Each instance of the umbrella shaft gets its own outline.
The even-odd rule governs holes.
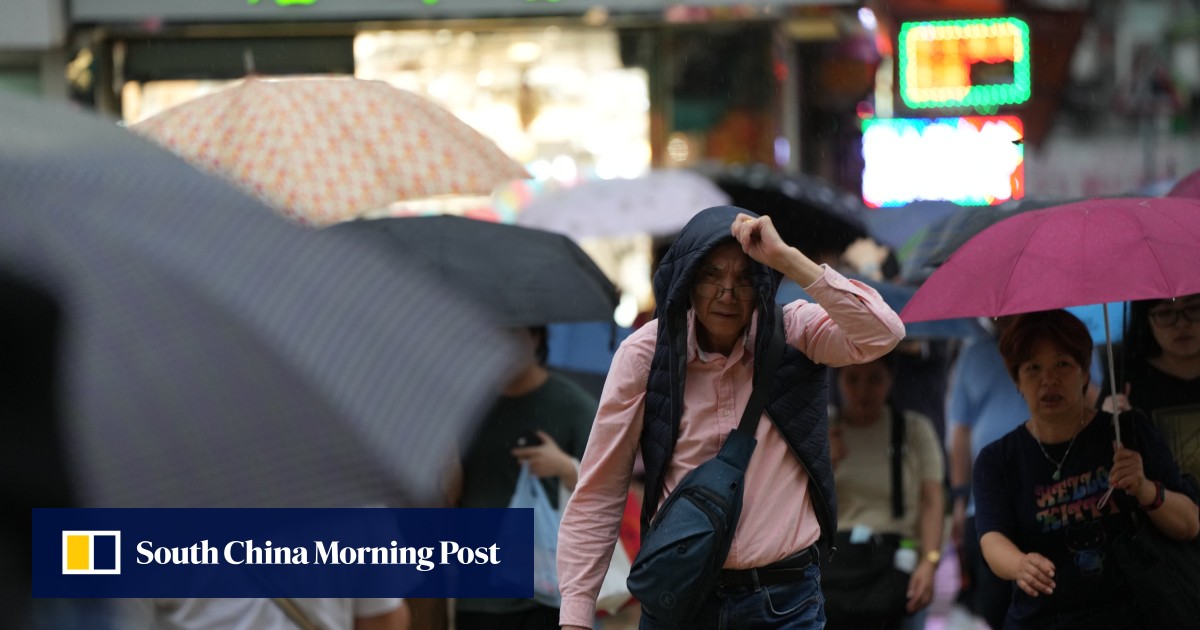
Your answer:
[[[1117,407],[1114,353],[1112,343],[1112,337],[1110,327],[1109,307],[1107,303],[1103,303],[1103,313],[1106,339],[1107,359],[1110,386],[1111,404],[1112,404],[1114,429],[1116,442],[1121,445],[1121,440],[1119,420],[1119,411]]]

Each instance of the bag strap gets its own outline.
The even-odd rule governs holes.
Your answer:
[[[271,601],[278,606],[287,617],[291,621],[303,630],[321,630],[319,626],[311,619],[297,603],[290,598],[271,598]]]
[[[762,411],[774,380],[775,373],[780,361],[786,341],[783,325],[783,315],[781,305],[775,304],[775,327],[764,358],[754,375],[752,392],[736,431],[741,431],[753,436],[755,428],[761,417]]]
[[[905,418],[903,411],[894,401],[889,400],[891,415],[889,456],[891,461],[891,498],[893,518],[901,518],[904,514],[904,496],[902,462],[904,451],[904,443],[906,431]]]

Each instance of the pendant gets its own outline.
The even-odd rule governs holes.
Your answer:
[[[1061,480],[1061,466],[1060,468],[1056,468],[1056,469],[1052,475],[1052,480],[1057,481]]]

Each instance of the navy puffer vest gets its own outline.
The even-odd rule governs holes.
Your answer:
[[[687,313],[690,307],[690,289],[693,273],[709,252],[723,242],[732,240],[730,228],[738,212],[757,217],[753,212],[729,205],[704,209],[686,225],[661,262],[653,280],[658,324],[656,346],[649,373],[645,401],[644,424],[640,442],[646,473],[646,492],[641,513],[642,531],[646,531],[661,497],[667,465],[673,454],[678,435],[686,375],[687,347]],[[827,370],[790,345],[786,345],[765,410],[809,474],[809,491],[825,545],[831,545],[836,528],[836,503],[828,442],[827,407],[828,387]],[[757,371],[774,328],[774,301],[781,274],[763,265],[752,263],[752,281],[758,292],[756,311],[757,321],[754,357]]]

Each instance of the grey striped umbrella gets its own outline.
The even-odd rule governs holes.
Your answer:
[[[48,298],[58,312],[57,351],[53,360],[53,412],[5,419],[12,436],[1,449],[15,453],[32,447],[19,425],[58,422],[70,480],[82,505],[111,507],[280,506],[352,506],[375,502],[418,506],[436,500],[441,475],[456,444],[472,431],[514,360],[514,345],[491,327],[480,311],[416,272],[397,274],[386,252],[352,238],[333,238],[289,223],[255,201],[114,124],[61,107],[0,93],[0,273]],[[7,371],[18,372],[24,357],[0,354]],[[3,472],[6,480],[40,474],[35,470]]]

